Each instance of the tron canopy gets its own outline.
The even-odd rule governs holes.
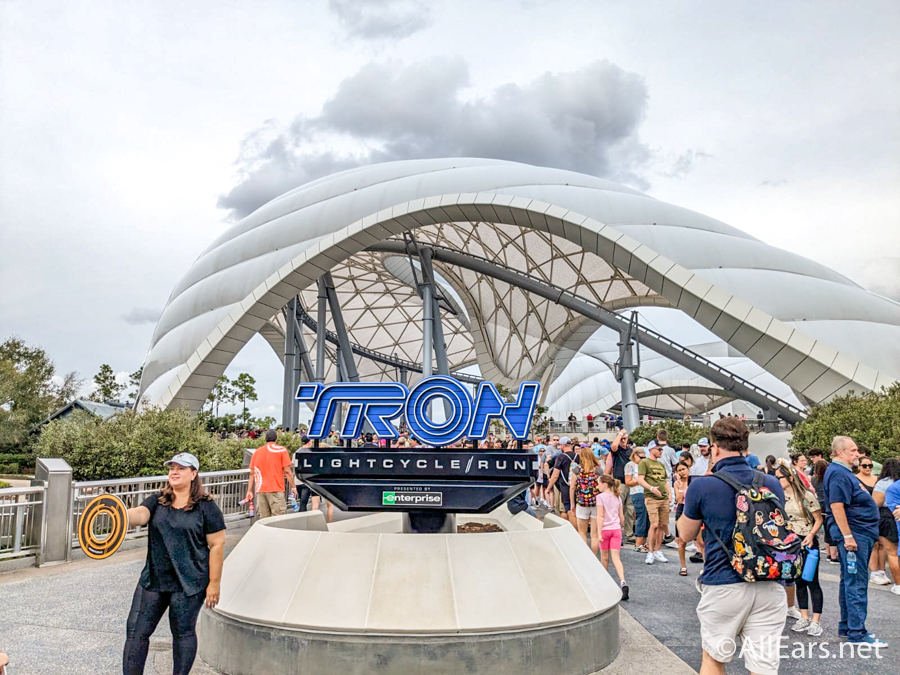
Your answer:
[[[416,261],[385,246],[386,242],[413,241],[517,270],[612,311],[653,305],[680,309],[727,344],[729,354],[772,378],[800,404],[822,402],[844,392],[877,389],[900,378],[900,304],[873,294],[823,265],[767,244],[721,222],[602,179],[572,172],[496,160],[451,158],[395,162],[358,168],[314,181],[278,197],[228,229],[203,252],[174,289],[156,327],[144,367],[140,396],[145,405],[200,407],[232,359],[255,334],[261,333],[281,357],[286,323],[281,309],[296,295],[309,314],[317,301],[317,278],[330,271],[352,343],[367,349],[421,364],[423,348],[423,305],[415,287]],[[553,383],[565,371],[569,390],[582,386],[576,371],[564,368],[601,324],[509,282],[434,258],[434,272],[441,290],[441,318],[451,371],[477,363],[484,378],[514,389],[523,380],[541,381],[543,392],[560,391]],[[358,357],[360,380],[395,379],[394,367]],[[691,373],[674,372],[639,383],[646,391],[687,386]],[[610,391],[598,384],[574,409],[601,408]],[[333,363],[328,364],[326,381],[337,379]],[[303,337],[313,354],[315,333]]]

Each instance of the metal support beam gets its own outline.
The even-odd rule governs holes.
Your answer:
[[[423,246],[419,251],[419,257],[424,279],[424,283],[430,290],[432,308],[431,313],[432,324],[431,329],[433,352],[437,367],[438,375],[449,375],[449,368],[437,290],[432,263],[432,249]],[[425,303],[425,298],[423,294],[423,303]]]
[[[316,358],[315,369],[315,381],[318,383],[324,383],[325,377],[325,353],[326,331],[326,311],[327,295],[324,276],[317,279],[318,290],[317,323]]]
[[[344,375],[347,379],[343,381],[359,382],[359,377],[354,358],[351,344],[336,293],[335,287],[330,272],[326,272],[321,278],[323,279],[329,307],[336,334],[338,336],[340,349],[343,359],[343,363],[346,369]]]
[[[475,256],[458,252],[442,247],[432,247],[434,260],[472,270],[518,287],[587,317],[618,332],[627,327],[628,321],[598,305],[574,295],[562,288],[548,284],[532,276]],[[641,327],[639,333],[643,345],[715,383],[738,398],[744,399],[764,408],[772,408],[785,420],[795,424],[804,418],[804,411],[737,376],[711,361],[651,330]],[[395,253],[405,255],[416,254],[405,242],[388,240],[369,247],[368,251]]]
[[[639,375],[639,355],[635,361],[634,352],[637,347],[634,339],[636,335],[637,313],[633,312],[627,328],[620,331],[620,342],[618,343],[620,351],[619,361],[616,365],[616,377],[620,383],[622,408],[623,425],[626,431],[631,432],[640,425],[640,411],[637,400],[636,387],[636,381]]]
[[[422,326],[423,336],[423,347],[422,354],[423,376],[426,377],[433,375],[433,328],[434,322],[433,317],[434,305],[431,285],[425,284],[420,287],[420,292],[423,303],[423,322]]]
[[[296,302],[296,297],[289,301],[284,311],[286,320],[284,354],[284,373],[282,419],[282,427],[289,430],[295,428],[296,420],[294,415],[295,405],[295,394],[297,389],[296,370],[296,351],[295,322],[292,318],[295,316]]]
[[[296,298],[297,304],[293,316],[295,341],[299,358],[299,367],[301,365],[308,382],[315,382],[315,373],[310,358],[308,348],[304,340],[302,322],[298,319],[301,315],[300,299]]]
[[[773,433],[778,431],[778,415],[774,410],[767,408],[763,410],[764,420],[764,433]]]

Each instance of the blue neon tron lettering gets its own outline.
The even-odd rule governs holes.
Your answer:
[[[320,439],[328,435],[339,404],[348,403],[348,413],[338,434],[343,438],[358,438],[367,422],[373,432],[383,438],[398,438],[399,432],[389,421],[403,413],[413,436],[427,444],[439,447],[453,444],[461,438],[482,439],[487,436],[491,419],[501,419],[517,441],[527,439],[538,398],[539,382],[521,383],[515,402],[504,401],[494,385],[488,382],[480,383],[474,401],[468,390],[454,378],[438,375],[421,379],[411,390],[399,383],[303,383],[299,385],[296,395],[297,401],[313,403],[314,411],[308,434],[309,438]],[[433,421],[428,413],[429,405],[440,399],[448,401],[451,409],[449,419],[440,423]]]

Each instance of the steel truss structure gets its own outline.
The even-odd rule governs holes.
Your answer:
[[[182,405],[196,411],[232,358],[253,335],[261,333],[296,372],[299,346],[282,309],[296,296],[307,315],[346,343],[339,345],[306,333],[304,344],[317,380],[334,380],[341,354],[367,350],[415,364],[423,363],[425,305],[441,323],[449,371],[477,364],[485,378],[511,387],[525,379],[540,380],[547,392],[607,317],[623,309],[653,305],[680,309],[716,335],[750,365],[779,384],[782,416],[850,390],[863,391],[894,382],[900,370],[900,305],[868,292],[825,267],[760,242],[720,222],[596,178],[570,172],[490,160],[444,159],[400,162],[352,170],[288,192],[233,226],[203,253],[175,289],[158,323],[144,370],[140,395],[154,405]],[[479,259],[560,289],[559,299],[522,286],[519,277],[509,279],[439,259],[445,251]],[[396,365],[361,357],[354,362],[360,379],[396,379]],[[436,253],[428,291],[421,287],[427,263],[408,247],[413,242]],[[754,395],[721,383],[721,371],[701,377],[730,396]],[[318,279],[330,272],[334,290],[320,299]],[[333,307],[339,307],[346,330],[337,331]],[[586,302],[585,312],[570,304]],[[378,250],[388,244],[402,250]]]

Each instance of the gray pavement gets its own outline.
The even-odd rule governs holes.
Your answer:
[[[143,565],[145,549],[120,552],[106,561],[82,560],[65,565],[0,573],[0,649],[11,653],[13,675],[99,674],[121,672],[121,654],[124,643],[124,628],[134,588]],[[693,584],[702,566],[689,563],[690,577],[678,577],[677,550],[665,549],[671,563],[646,566],[641,555],[628,548],[622,551],[632,599],[622,605],[621,623],[622,653],[603,675],[629,675],[633,673],[689,673],[700,668],[699,624],[695,612],[699,596]],[[870,586],[869,628],[893,644],[883,659],[817,658],[788,658],[782,662],[781,672],[790,675],[849,673],[894,675],[898,670],[894,656],[900,648],[900,598],[879,587]],[[822,622],[827,633],[817,641],[837,645],[837,567],[826,565],[822,569],[826,604]],[[164,618],[152,639],[146,672],[161,675],[172,671],[169,623]],[[786,632],[790,653],[795,643],[810,644],[814,639]],[[213,671],[198,662],[192,672],[196,675],[213,675]],[[739,661],[728,666],[729,675],[747,673]],[[228,536],[226,553],[239,541],[240,532]],[[337,520],[348,515],[336,512]]]
[[[790,631],[793,620],[789,619],[785,632],[786,644],[783,655],[794,653],[796,657],[782,659],[780,673],[787,675],[829,674],[894,675],[899,672],[898,659],[900,650],[900,597],[886,591],[890,587],[869,585],[869,609],[867,628],[890,643],[890,648],[882,652],[882,659],[850,658],[849,645],[842,658],[836,651],[841,643],[837,637],[839,567],[825,563],[819,574],[825,601],[822,622],[825,634],[817,639]],[[688,563],[689,577],[678,577],[679,563],[676,549],[664,548],[664,552],[670,563],[645,565],[644,554],[636,553],[629,547],[622,554],[632,598],[622,605],[636,620],[664,645],[694,669],[699,670],[702,655],[699,636],[699,623],[695,610],[700,597],[694,585],[703,565]],[[742,675],[748,672],[737,657],[725,670],[730,675]],[[810,643],[820,643],[812,649],[816,658],[800,658],[800,644],[804,654],[808,654]],[[829,654],[825,657],[818,656],[824,642]]]

